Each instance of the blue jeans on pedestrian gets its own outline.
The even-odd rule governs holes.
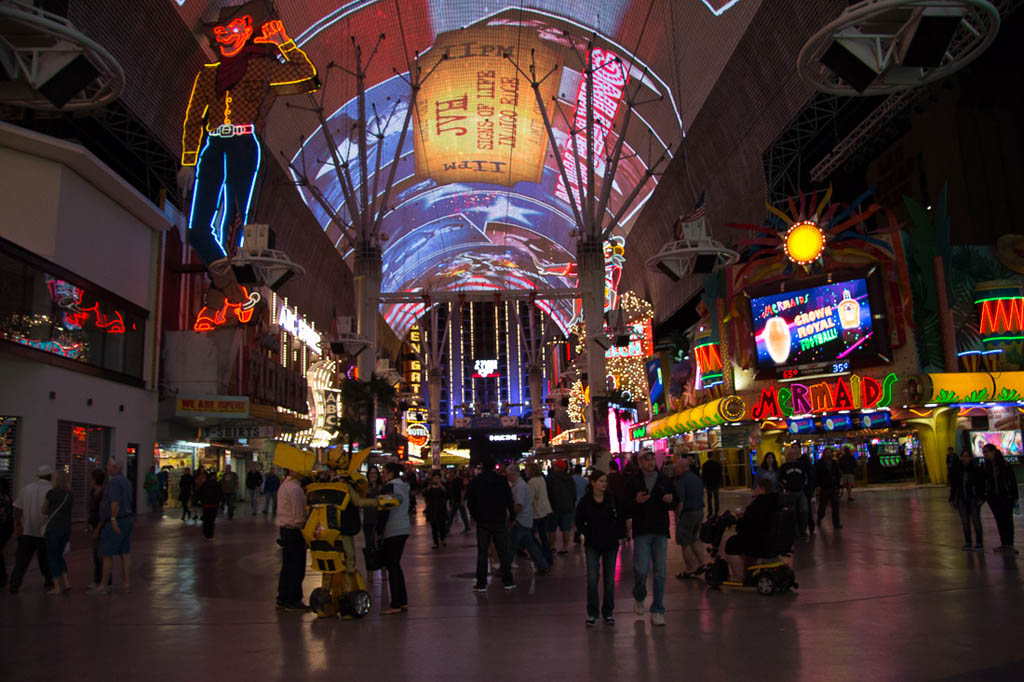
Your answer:
[[[619,547],[602,551],[589,547],[585,547],[587,572],[587,615],[592,618],[598,618],[599,614],[605,618],[611,618],[614,611],[614,585],[615,565]],[[603,603],[599,602],[598,582],[601,575],[603,565]]]
[[[509,546],[508,550],[509,564],[513,560],[518,549],[524,545],[526,550],[532,559],[536,570],[543,572],[549,569],[550,565],[544,557],[542,552],[535,539],[531,528],[515,522],[509,530]]]
[[[532,530],[537,540],[542,553],[548,564],[553,563],[553,556],[548,534],[553,516],[550,514],[544,517],[534,518]]]
[[[46,533],[45,540],[50,572],[52,579],[56,579],[68,571],[68,568],[64,558],[64,549],[70,539],[70,527],[63,531],[51,531]]]
[[[259,509],[259,489],[249,489],[250,494],[251,514],[256,515]]]
[[[664,613],[663,600],[666,576],[667,546],[668,537],[663,535],[645,534],[634,537],[634,568],[635,580],[633,590],[633,596],[636,601],[640,602],[645,600],[647,595],[646,579],[653,563],[654,570],[653,583],[653,601],[650,608],[650,613]]]

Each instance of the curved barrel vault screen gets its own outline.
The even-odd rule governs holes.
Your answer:
[[[570,131],[578,106],[582,112],[581,73],[590,48],[622,65],[622,79],[604,69],[595,75],[595,111],[599,124],[610,113],[605,149],[615,145],[629,96],[638,103],[626,132],[624,153],[615,176],[607,213],[613,216],[655,158],[678,149],[688,117],[693,117],[761,1],[723,2],[695,0],[547,0],[519,3],[490,3],[477,0],[417,0],[335,3],[279,3],[282,18],[324,76],[324,114],[342,160],[355,159],[356,88],[353,80],[327,64],[352,64],[353,37],[367,55],[382,32],[385,36],[367,74],[367,102],[378,114],[383,137],[378,144],[372,109],[367,130],[372,173],[365,181],[384,185],[409,105],[414,107],[381,231],[384,235],[383,292],[527,290],[576,286],[574,222],[565,187],[558,174],[556,154],[566,163],[571,183],[576,185]],[[269,115],[265,143],[308,177],[343,219],[350,219],[317,117],[299,108],[277,104]],[[425,311],[423,302],[381,305],[383,317],[401,338]],[[342,256],[350,257],[350,245],[306,187],[297,189]],[[658,183],[651,177],[623,217],[610,246],[621,245]],[[569,299],[536,302],[565,334],[579,313],[578,305]],[[558,147],[552,148],[529,78],[516,69],[534,66],[539,77],[550,72],[540,87]],[[433,72],[412,104],[407,72],[415,54],[422,73]],[[608,248],[609,264],[621,269],[621,253]],[[356,162],[349,166],[355,188],[363,182]],[[600,194],[604,169],[598,165],[595,191]]]

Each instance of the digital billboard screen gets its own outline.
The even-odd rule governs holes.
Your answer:
[[[779,368],[840,361],[848,369],[852,366],[844,363],[876,355],[867,280],[861,278],[804,289],[775,294],[751,299],[751,309],[759,369]]]
[[[645,365],[649,389],[649,394],[651,405],[652,417],[658,416],[665,410],[666,406],[664,387],[660,359],[656,358],[657,357],[646,360]]]

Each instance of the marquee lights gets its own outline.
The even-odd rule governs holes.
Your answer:
[[[498,369],[498,360],[494,359],[476,359],[474,365],[475,372],[473,376],[476,378],[487,378],[499,376]]]
[[[795,264],[806,266],[815,261],[822,255],[826,241],[824,233],[815,221],[805,220],[793,224],[786,233],[783,240],[784,251],[788,259]]]
[[[421,448],[429,442],[430,432],[426,424],[418,422],[407,425],[406,436],[410,444]]]
[[[881,381],[871,377],[852,375],[847,379],[840,377],[831,382],[822,382],[811,385],[793,383],[783,387],[773,385],[762,389],[759,401],[751,410],[751,415],[755,420],[778,419],[804,414],[817,414],[842,410],[882,408],[890,405],[893,395],[893,388],[897,381],[896,373],[890,373]]]
[[[710,427],[741,420],[746,410],[743,400],[734,394],[689,409],[685,409],[669,416],[649,423],[646,427],[646,437],[651,438],[661,438],[676,434]]]
[[[415,398],[419,398],[421,393],[422,373],[422,363],[420,359],[422,355],[422,333],[418,325],[414,325],[410,330],[409,335],[409,345],[414,357],[406,361],[406,380],[409,386],[409,390]]]
[[[492,442],[509,442],[518,440],[518,434],[488,434],[488,440]]]
[[[294,311],[282,304],[279,309],[277,323],[283,330],[303,342],[314,353],[320,354],[321,335]]]

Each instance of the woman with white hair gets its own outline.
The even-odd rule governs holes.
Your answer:
[[[71,527],[72,496],[68,476],[64,468],[57,468],[52,477],[52,488],[46,494],[42,507],[42,514],[48,517],[44,529],[44,538],[51,575],[54,584],[47,594],[56,595],[69,591],[71,587],[67,565],[64,558],[64,550],[70,539]]]

